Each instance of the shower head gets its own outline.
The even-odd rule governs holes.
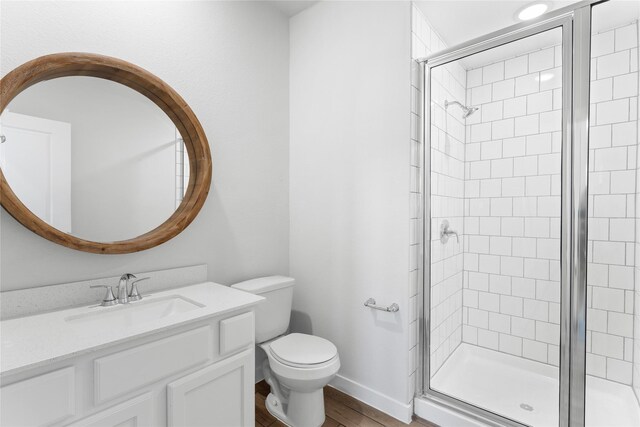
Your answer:
[[[478,110],[479,110],[479,107],[477,107],[469,106],[464,109],[463,116],[465,119],[471,115]]]
[[[446,108],[447,110],[450,105],[458,105],[463,111],[463,113],[462,118],[465,119],[471,115],[479,109],[478,107],[468,106],[466,106],[457,101],[451,101],[445,100],[445,110]]]

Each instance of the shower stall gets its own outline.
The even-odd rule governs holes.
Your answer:
[[[440,50],[420,60],[423,132],[423,253],[420,322],[420,368],[416,413],[443,425],[466,425],[474,420],[492,425],[571,426],[640,426],[640,197],[638,193],[638,3],[615,1],[584,1],[449,49]]]

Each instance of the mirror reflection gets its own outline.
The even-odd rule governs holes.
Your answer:
[[[189,160],[180,134],[168,116],[148,98],[124,85],[95,77],[73,76],[41,82],[25,90],[13,99],[0,117],[0,133],[4,142],[0,143],[0,166],[7,181],[18,198],[37,216],[59,230],[86,240],[108,242],[130,239],[152,230],[167,220],[181,203],[189,181]]]

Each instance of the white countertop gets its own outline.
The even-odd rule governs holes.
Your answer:
[[[92,351],[111,345],[128,341],[158,332],[168,328],[183,325],[209,317],[222,315],[229,312],[254,306],[265,298],[211,282],[198,284],[146,295],[142,292],[143,298],[140,302],[132,302],[130,306],[118,305],[110,307],[102,307],[96,304],[49,312],[0,322],[0,375],[5,376]],[[68,318],[104,311],[136,309],[133,305],[173,296],[177,296],[198,302],[202,307],[156,320],[146,322],[128,327],[105,327],[97,328],[94,322],[69,322]]]

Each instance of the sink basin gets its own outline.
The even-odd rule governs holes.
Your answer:
[[[127,304],[110,307],[96,307],[95,311],[71,316],[65,318],[66,322],[77,324],[98,326],[101,324],[107,327],[112,328],[137,326],[143,323],[155,321],[204,307],[204,305],[187,298],[176,295],[171,295],[165,297],[133,302]]]

